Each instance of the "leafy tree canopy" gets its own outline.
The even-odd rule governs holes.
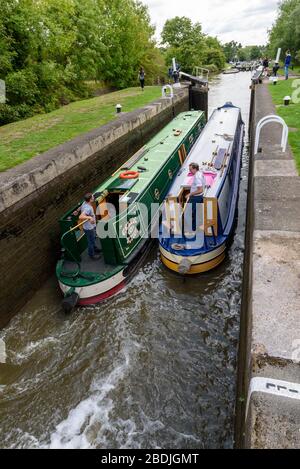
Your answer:
[[[161,35],[162,43],[165,49],[165,53],[166,63],[170,66],[172,57],[176,57],[177,62],[181,64],[181,69],[187,72],[192,72],[195,66],[207,66],[212,65],[219,69],[223,68],[225,63],[225,57],[221,45],[217,39],[205,35],[202,31],[202,27],[200,23],[193,23],[192,20],[186,17],[176,17],[166,21]]]
[[[275,56],[277,49],[281,47],[283,51],[282,58],[287,49],[291,51],[293,57],[300,61],[300,0],[285,0],[280,3],[278,11],[278,18],[269,32],[269,53]]]
[[[147,7],[138,0],[0,0],[0,78],[5,80],[7,92],[7,104],[0,106],[0,124],[23,118],[37,112],[50,111],[62,104],[88,95],[87,81],[100,80],[118,88],[122,88],[137,83],[138,70],[142,65],[145,69],[148,83],[156,80],[164,68],[163,59],[153,39],[154,29],[151,24]]]

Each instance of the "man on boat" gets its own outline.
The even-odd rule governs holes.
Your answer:
[[[191,204],[192,210],[192,229],[194,233],[197,228],[197,209],[203,202],[203,198],[205,186],[205,179],[203,174],[200,170],[199,165],[195,163],[191,163],[189,167],[190,173],[194,176],[190,191],[190,194],[187,195],[187,203]],[[199,214],[199,207],[198,212]]]
[[[96,226],[96,219],[93,206],[94,198],[93,193],[89,193],[84,196],[85,201],[81,207],[81,214],[79,217],[80,222],[87,221],[83,224],[83,228],[87,238],[88,246],[88,254],[91,259],[96,260],[100,258],[100,256],[95,254],[100,252],[100,249],[97,248],[95,244],[96,238],[96,234],[95,230]]]

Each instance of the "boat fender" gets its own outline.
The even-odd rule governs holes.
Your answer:
[[[64,298],[62,302],[62,307],[64,311],[66,314],[70,314],[77,304],[79,299],[79,297],[78,293],[74,292]]]
[[[122,173],[121,173],[119,177],[121,178],[119,179],[137,179],[139,176],[139,172],[135,171],[126,171]]]
[[[178,272],[183,275],[188,273],[190,271],[192,264],[192,262],[191,261],[187,259],[183,259],[180,263],[178,268]]]

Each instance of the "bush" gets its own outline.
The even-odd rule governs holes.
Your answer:
[[[4,125],[33,116],[36,112],[31,106],[24,104],[12,106],[13,105],[4,104],[0,104],[0,126]]]
[[[39,90],[37,84],[37,77],[32,70],[28,69],[24,69],[16,72],[9,73],[5,79],[6,83],[7,99],[10,105],[23,104],[33,105],[37,101],[39,94]]]
[[[205,65],[202,67],[207,69],[212,73],[216,73],[220,70],[218,68],[215,64],[207,64],[209,65]]]

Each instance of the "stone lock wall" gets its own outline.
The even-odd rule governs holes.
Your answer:
[[[300,180],[290,148],[283,154],[280,144],[282,129],[278,124],[268,125],[263,129],[260,140],[261,153],[254,154],[255,129],[261,118],[268,115],[277,113],[266,83],[255,86],[252,92],[250,129],[251,151],[248,196],[248,207],[243,300],[240,345],[239,375],[237,409],[238,418],[236,440],[237,446],[255,449],[284,449],[299,448],[300,444],[300,321],[299,317],[300,303],[299,289],[300,267]]]

